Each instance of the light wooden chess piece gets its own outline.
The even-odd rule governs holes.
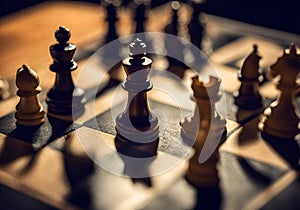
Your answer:
[[[300,86],[297,82],[297,78],[300,72],[300,56],[297,52],[295,45],[291,45],[289,51],[284,49],[283,55],[279,58],[278,58],[277,62],[270,66],[270,69],[268,73],[270,77],[274,78],[280,75],[280,79],[277,83],[277,89],[281,91],[279,96],[276,101],[271,104],[270,107],[265,110],[263,119],[259,125],[259,127],[262,132],[262,137],[266,139],[271,139],[275,137],[279,138],[288,139],[294,139],[296,135],[300,134],[299,123],[300,121],[296,111],[295,103],[296,99],[296,94],[300,91]]]
[[[253,50],[247,57],[244,61],[241,69],[238,74],[238,78],[241,83],[239,90],[234,93],[235,103],[239,108],[246,109],[258,109],[263,107],[262,98],[258,90],[259,88],[259,82],[262,77],[261,78],[261,74],[259,71],[259,62],[261,58],[261,57],[258,53],[257,49],[257,45],[253,45]]]
[[[3,100],[9,97],[10,96],[9,89],[9,85],[7,81],[1,78],[1,75],[0,77],[0,100]]]
[[[39,101],[37,95],[41,92],[41,88],[39,85],[39,78],[35,71],[31,70],[27,65],[23,65],[22,68],[17,69],[16,81],[16,85],[18,89],[17,94],[20,98],[20,100],[16,107],[15,117],[17,121],[17,124],[28,126],[33,126],[41,124],[44,122],[45,111]]]
[[[196,101],[197,105],[193,116],[185,118],[185,121],[181,123],[181,134],[184,142],[190,145],[194,141],[193,147],[196,151],[191,159],[186,175],[187,180],[194,186],[199,187],[216,186],[219,181],[217,167],[216,168],[219,158],[219,154],[218,150],[221,143],[225,140],[227,131],[225,126],[226,122],[218,113],[215,109],[215,103],[220,99],[219,90],[220,80],[215,77],[210,77],[210,81],[205,84],[198,79],[198,77],[192,77],[193,81],[192,88],[194,92],[194,100]]]

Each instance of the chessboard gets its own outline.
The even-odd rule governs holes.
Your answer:
[[[274,80],[267,77],[268,68],[283,54],[283,50],[289,47],[291,43],[300,44],[300,37],[297,35],[255,26],[203,13],[204,31],[201,47],[215,73],[221,80],[222,101],[215,106],[226,120],[227,138],[218,149],[219,161],[217,165],[219,181],[217,185],[193,186],[185,177],[194,150],[182,140],[180,123],[184,117],[194,112],[196,104],[190,97],[193,93],[191,86],[193,77],[199,73],[188,68],[178,77],[167,71],[166,56],[151,54],[153,64],[150,79],[154,88],[148,92],[149,106],[158,119],[160,128],[158,150],[155,158],[134,164],[125,161],[115,142],[116,130],[116,116],[126,108],[127,94],[122,87],[122,82],[127,78],[120,64],[113,67],[113,73],[107,74],[107,68],[101,61],[101,48],[107,41],[105,37],[108,32],[106,13],[107,7],[94,4],[55,1],[40,4],[8,16],[1,19],[0,40],[1,57],[0,62],[0,76],[8,90],[0,102],[0,209],[156,209],[300,209],[299,197],[300,193],[299,162],[299,142],[267,141],[261,136],[258,125],[263,116],[263,111],[280,95]],[[85,91],[85,111],[76,117],[57,114],[47,114],[44,123],[38,126],[17,126],[15,117],[16,107],[20,98],[16,93],[16,71],[24,64],[29,65],[39,76],[42,90],[38,97],[47,113],[46,97],[55,80],[55,73],[48,69],[53,62],[49,52],[49,46],[56,43],[54,33],[62,24],[71,30],[70,41],[78,46],[74,59],[78,64],[78,69],[72,72],[74,83]],[[261,57],[260,64],[263,78],[259,83],[259,91],[263,98],[263,109],[242,110],[235,105],[234,94],[240,87],[238,73],[246,57],[252,52],[254,43],[257,47]],[[168,3],[149,10],[144,30],[150,32],[162,32],[172,19],[172,5]],[[132,41],[135,25],[132,21],[134,14],[132,9],[120,6],[116,8],[118,19],[116,26],[118,36],[126,43],[123,51],[128,55],[128,44]],[[188,34],[186,27],[191,17],[193,6],[177,2],[176,9],[181,26],[179,34]],[[296,109],[300,111],[300,98],[296,97]],[[132,170],[142,174],[131,175]]]

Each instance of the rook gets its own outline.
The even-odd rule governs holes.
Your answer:
[[[225,140],[227,131],[225,126],[226,122],[218,113],[215,109],[215,103],[220,99],[219,90],[220,80],[215,77],[210,77],[210,81],[205,84],[199,81],[197,76],[193,78],[192,88],[194,92],[194,98],[197,104],[195,111],[193,116],[185,118],[185,121],[181,123],[181,133],[184,142],[191,146],[193,144],[195,152],[190,161],[188,169],[186,173],[186,179],[193,185],[197,187],[206,187],[217,186],[219,181],[217,167],[219,156],[218,149],[221,143]]]

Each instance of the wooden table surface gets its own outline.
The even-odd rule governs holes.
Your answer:
[[[61,25],[69,28],[71,32],[70,42],[77,44],[77,55],[86,50],[99,46],[103,38],[107,31],[107,23],[105,20],[106,11],[100,5],[88,3],[49,1],[20,11],[0,19],[0,49],[1,53],[0,62],[0,75],[4,78],[9,79],[14,78],[17,69],[24,63],[28,65],[38,73],[42,87],[49,87],[53,84],[54,74],[48,69],[52,61],[49,51],[49,46],[56,43],[54,35],[55,30]],[[134,26],[131,22],[131,11],[120,9],[118,14],[120,18],[117,24],[117,30],[120,35],[130,34]],[[159,29],[159,25],[163,25],[168,15],[164,18],[160,18],[160,21],[150,21],[155,24],[146,26],[150,29],[153,28]],[[84,65],[84,61],[89,57],[81,58],[76,60],[79,64],[79,70]],[[74,71],[75,78],[79,71]],[[151,13],[149,18],[156,16]]]
[[[25,9],[16,13],[0,19],[0,49],[1,53],[0,62],[0,75],[4,78],[10,79],[14,78],[17,69],[25,63],[37,72],[40,78],[41,87],[48,87],[53,84],[55,75],[49,70],[49,66],[52,62],[49,50],[50,45],[57,43],[54,36],[55,31],[61,24],[71,29],[71,42],[76,44],[78,48],[94,41],[100,41],[101,33],[106,32],[100,28],[105,28],[104,21],[100,21],[103,16],[103,11],[99,6],[91,4],[68,3],[60,2],[47,2],[36,6]],[[81,67],[82,63],[79,62],[79,68]]]
[[[0,19],[0,77],[10,80],[8,81],[14,85],[14,80],[17,69],[24,64],[28,65],[37,72],[40,78],[40,85],[44,88],[48,88],[53,85],[55,74],[49,70],[49,65],[53,62],[49,52],[49,46],[56,43],[54,35],[55,30],[62,25],[68,27],[71,32],[70,42],[77,44],[77,50],[75,55],[75,59],[79,65],[79,69],[72,73],[75,79],[87,60],[86,52],[90,50],[95,50],[100,46],[107,31],[107,23],[105,20],[106,12],[104,8],[97,4],[60,1],[48,1],[17,12]],[[217,39],[220,32],[220,28],[226,33],[232,31],[242,34],[251,33],[255,32],[255,37],[265,36],[269,36],[273,39],[277,39],[281,41],[284,39],[290,42],[300,42],[300,36],[292,34],[269,30],[265,30],[258,27],[253,28],[251,25],[243,25],[240,27],[239,23],[233,23],[227,20],[209,16],[209,29],[213,39]],[[162,30],[170,18],[169,7],[162,7],[149,11],[149,20],[146,25],[147,31],[157,32]],[[133,16],[132,11],[121,8],[118,12],[119,20],[116,27],[120,36],[127,35],[133,32],[134,28]],[[216,65],[224,63],[228,56],[241,53],[235,51],[236,44],[232,46],[212,54],[211,59]],[[268,44],[269,52],[264,53],[268,56],[264,61],[269,62],[277,56],[280,49],[274,45]],[[188,20],[189,12],[189,7],[183,7],[180,14],[180,19],[185,25]],[[239,44],[241,50],[248,54],[249,46],[244,45],[247,42],[254,42],[258,39],[252,39]],[[164,16],[156,14],[163,12]],[[234,90],[237,87],[227,87]],[[259,40],[263,45],[266,43]],[[225,25],[226,27],[218,27]]]
[[[74,79],[86,63],[88,56],[83,56],[91,49],[96,49],[101,43],[106,32],[105,10],[96,4],[83,4],[72,2],[49,1],[33,7],[20,11],[16,13],[0,19],[0,48],[1,52],[0,61],[0,75],[13,84],[15,75],[18,68],[23,64],[27,64],[39,74],[41,86],[44,88],[48,88],[53,85],[55,74],[49,70],[49,65],[53,62],[49,52],[49,46],[55,43],[54,33],[58,26],[63,25],[71,29],[71,42],[77,45],[78,49],[75,58],[79,65],[79,69],[73,73]],[[213,53],[210,57],[220,71],[218,73],[222,76],[224,81],[232,81],[232,78],[236,78],[236,70],[222,64],[240,57],[233,57],[237,54],[242,55],[249,53],[249,43],[258,42],[268,50],[262,51],[266,58],[265,66],[269,65],[269,62],[277,57],[281,51],[279,45],[270,43],[258,38],[261,35],[260,30],[256,30],[256,38],[245,37],[224,48]],[[128,11],[122,9],[119,11],[120,19],[117,27],[120,35],[125,35],[133,32],[134,24],[130,24],[132,20],[132,14]],[[160,31],[171,16],[168,15],[163,17],[156,15],[157,9],[150,12],[149,17],[150,20],[147,27],[150,31]],[[210,17],[217,26],[222,24],[229,23],[223,30],[226,31],[235,31],[237,27],[241,28],[239,34],[245,34],[253,31],[251,27],[244,27],[234,26],[225,20],[220,21],[218,18]],[[0,105],[0,117],[14,110],[18,97],[13,97],[7,102]],[[300,40],[299,36],[285,33],[280,33],[272,34],[271,31],[267,31],[269,36],[283,40],[284,39],[296,42]],[[56,152],[55,157],[53,155],[54,151],[45,149],[42,155],[44,161],[60,159],[61,154]],[[238,83],[233,82],[229,82],[224,85],[225,90],[232,92],[236,89]],[[62,189],[62,196],[66,193],[67,187],[57,182],[51,186],[54,188],[59,184]],[[269,91],[275,89],[272,84],[264,92],[274,95],[274,91]],[[105,105],[98,106],[103,109],[107,108],[109,102]],[[187,18],[183,9],[183,21]],[[237,44],[239,47],[239,52],[235,52]],[[41,200],[45,199],[48,203],[48,198],[40,198]],[[276,162],[274,157],[269,160]],[[1,134],[0,139],[6,138]],[[47,168],[40,171],[50,170]],[[55,193],[54,197],[60,196]],[[216,29],[212,26],[211,30]],[[53,175],[57,172],[52,171]]]

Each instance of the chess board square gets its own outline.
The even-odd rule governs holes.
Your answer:
[[[170,188],[148,204],[142,209],[162,209],[167,206],[171,209],[192,209],[196,206],[198,202],[203,205],[214,205],[220,201],[221,209],[241,209],[247,205],[248,201],[258,193],[262,192],[275,182],[286,172],[286,170],[246,158],[240,157],[225,151],[220,153],[220,162],[218,166],[220,181],[219,187],[222,193],[221,198],[215,193],[210,193],[210,197],[200,196],[200,194],[203,189],[206,194],[213,188],[201,189],[197,189],[188,184],[183,177]],[[199,196],[197,198],[197,191],[199,192]],[[188,198],[184,197],[189,194]],[[186,199],[181,199],[183,197]]]
[[[221,181],[220,187],[221,187],[223,193],[224,199],[227,203],[223,203],[223,209],[242,209],[245,204],[250,201],[252,197],[258,193],[263,191],[285,173],[287,170],[279,168],[251,159],[238,156],[224,151],[220,153],[220,157],[219,174]]]
[[[56,208],[54,208],[38,200],[24,194],[22,194],[4,185],[0,184],[0,195],[1,193],[0,201],[1,205],[6,206],[10,206],[11,209],[15,209],[30,210],[35,209],[52,210],[56,210]],[[12,202],[12,199],[10,198],[14,198],[17,202]],[[30,205],[27,204],[30,203]]]
[[[47,115],[45,122],[38,126],[28,126],[16,125],[16,120],[13,113],[11,113],[1,118],[0,119],[0,132],[11,137],[31,143],[34,145],[35,149],[38,149],[73,131],[82,126],[81,125],[74,123],[55,118]]]
[[[261,208],[265,210],[280,209],[299,210],[300,208],[300,202],[298,202],[300,193],[300,178],[299,176],[291,183],[277,195],[266,204]],[[292,200],[296,202],[287,202],[285,201]]]
[[[160,132],[159,137],[160,137],[159,150],[163,151],[167,151],[167,150],[173,154],[180,155],[187,152],[183,148],[179,149],[182,145],[180,134],[180,127],[179,123],[183,117],[191,113],[192,112],[182,109],[177,108],[179,107],[170,106],[153,100],[149,100],[149,105],[154,113],[159,119]],[[101,114],[83,124],[84,126],[98,130],[112,135],[116,135],[115,126],[115,119],[111,119],[113,114],[111,110],[109,110]],[[125,104],[120,104],[116,107],[114,109],[122,111]]]

